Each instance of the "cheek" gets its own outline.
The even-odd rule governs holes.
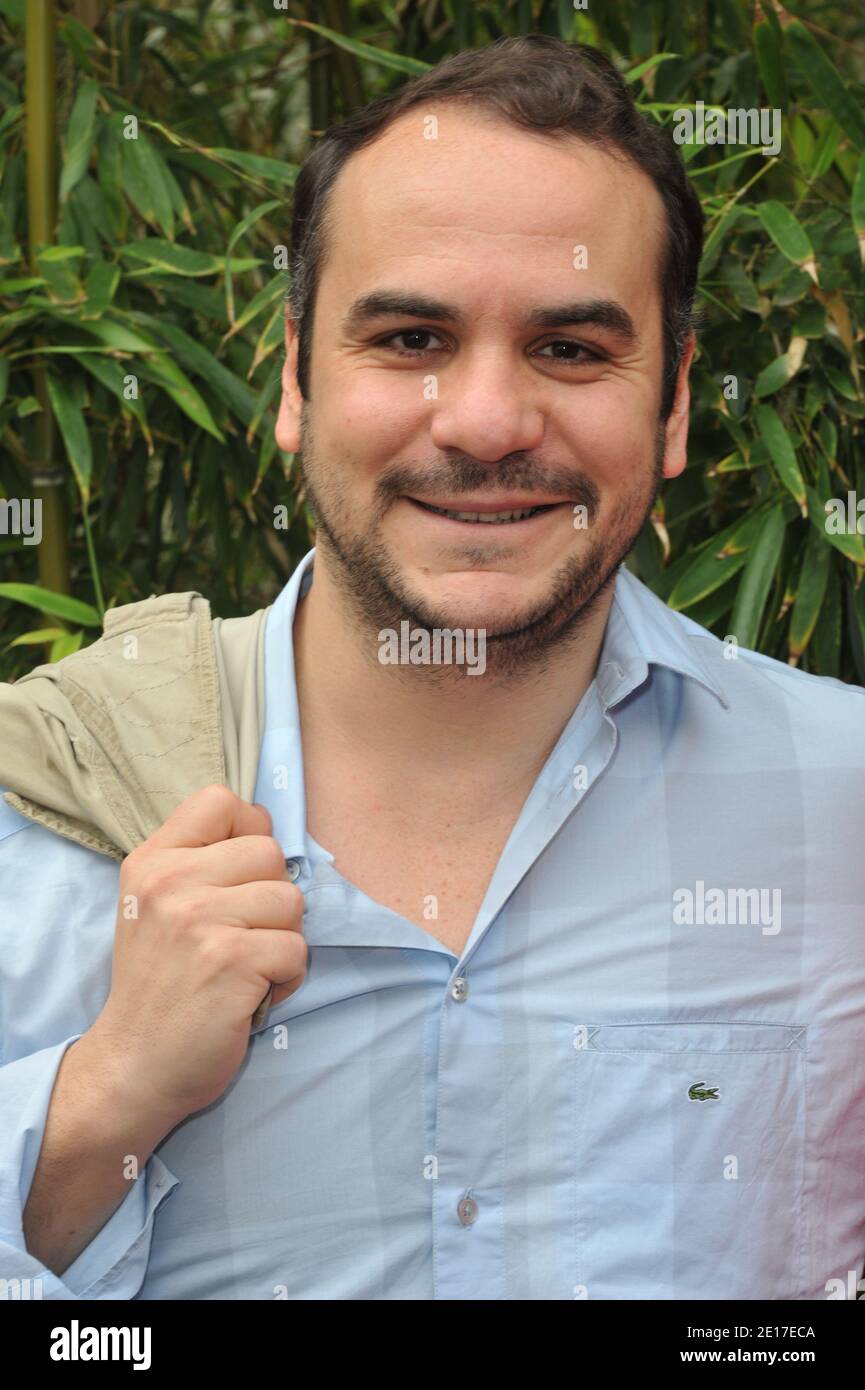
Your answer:
[[[586,407],[567,433],[562,436],[574,465],[589,474],[599,486],[620,487],[628,478],[652,468],[654,457],[654,432],[652,422],[641,412],[627,412],[620,403],[617,410],[594,411]]]
[[[337,455],[349,453],[358,461],[365,461],[370,471],[379,471],[391,461],[405,457],[423,458],[429,455],[430,415],[435,403],[424,400],[422,380],[419,375],[410,380],[407,372],[403,382],[385,379],[383,373],[353,371],[332,382],[327,391],[329,406],[322,424]]]

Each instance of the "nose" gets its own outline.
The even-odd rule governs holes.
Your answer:
[[[518,363],[509,358],[505,351],[486,349],[462,357],[439,382],[438,395],[433,404],[431,442],[440,450],[453,449],[481,461],[495,463],[510,453],[538,449],[543,442],[544,418],[534,393],[536,389]]]

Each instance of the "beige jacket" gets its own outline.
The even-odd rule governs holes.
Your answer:
[[[6,801],[23,816],[88,848],[120,860],[158,828],[184,797],[211,783],[225,783],[247,802],[254,796],[264,716],[264,637],[268,607],[243,618],[211,619],[209,602],[193,591],[151,598],[106,611],[101,639],[54,664],[43,664],[12,684],[0,684],[0,781]],[[262,1025],[272,1003],[272,985],[251,1017],[251,1031]]]
[[[263,726],[265,608],[243,618],[211,619],[209,602],[196,591],[155,596],[106,611],[102,635],[94,644],[53,664],[42,664],[12,684],[0,682],[0,781],[6,801],[22,815],[81,845],[120,860],[154,831],[187,795],[210,783],[224,783],[246,800],[253,799]]]

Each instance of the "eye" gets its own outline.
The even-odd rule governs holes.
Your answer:
[[[571,340],[555,340],[544,345],[542,352],[549,348],[570,350],[570,353],[555,352],[550,360],[563,363],[565,365],[586,365],[604,360],[602,354],[586,347],[584,344]]]
[[[384,347],[390,347],[399,339],[411,340],[411,346],[403,348],[395,347],[397,354],[403,356],[414,356],[421,355],[428,351],[438,349],[430,348],[428,339],[437,339],[442,346],[446,346],[440,338],[431,330],[420,328],[401,330],[380,340],[377,345]]]

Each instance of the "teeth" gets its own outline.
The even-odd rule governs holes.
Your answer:
[[[429,509],[439,514],[466,522],[477,522],[494,524],[499,523],[504,523],[522,519],[532,515],[541,508],[534,507],[494,513],[480,513],[455,511],[430,506]]]

